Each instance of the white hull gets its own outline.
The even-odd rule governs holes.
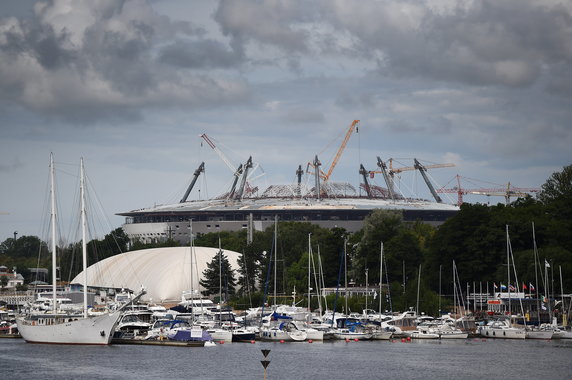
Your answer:
[[[524,329],[508,328],[489,328],[485,326],[480,328],[479,331],[481,336],[489,338],[512,339],[526,339],[526,333]]]
[[[373,334],[371,339],[376,340],[388,340],[392,338],[393,332],[391,331],[375,330],[374,329]]]
[[[467,339],[468,337],[468,333],[460,332],[441,332],[440,335],[440,339]]]
[[[534,330],[530,331],[526,331],[526,339],[539,339],[548,340],[552,339],[553,331],[551,330]]]
[[[56,324],[44,324],[45,321],[52,321],[54,317],[44,318],[37,316],[32,320],[21,318],[17,318],[18,329],[23,339],[30,343],[72,344],[85,345],[106,345],[110,344],[114,330],[120,316],[120,311],[100,316],[84,318]],[[70,316],[64,320],[71,320]]]
[[[306,340],[307,336],[305,332],[299,330],[291,331],[286,331],[278,329],[260,329],[260,339],[267,341],[302,341]]]
[[[334,338],[339,340],[343,340],[347,339],[352,340],[358,339],[359,340],[367,340],[372,338],[372,333],[358,332],[342,331],[338,330],[334,332]]]
[[[212,338],[212,340],[217,342],[232,343],[232,331],[228,330],[220,329],[207,329],[208,334],[209,333]]]
[[[439,339],[439,335],[435,333],[432,333],[424,331],[412,331],[410,332],[409,333],[411,338],[414,339]]]

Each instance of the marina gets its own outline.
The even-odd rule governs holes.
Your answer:
[[[263,377],[261,349],[270,349],[268,372],[268,379],[297,379],[304,378],[327,379],[342,379],[355,378],[357,370],[362,378],[402,378],[413,379],[446,378],[478,379],[510,376],[521,379],[536,379],[547,376],[554,379],[568,379],[571,369],[572,341],[494,340],[480,339],[434,341],[422,340],[405,343],[398,341],[361,341],[357,342],[333,341],[321,343],[297,343],[285,344],[265,342],[216,345],[208,348],[192,347],[184,350],[180,347],[165,347],[130,345],[92,346],[72,346],[52,345],[48,351],[43,345],[27,344],[22,340],[11,339],[0,342],[0,360],[3,365],[3,373],[11,373],[10,379],[26,379],[41,373],[44,379],[70,379],[74,378],[99,379],[113,379],[119,377],[126,379],[150,378],[250,379]]]

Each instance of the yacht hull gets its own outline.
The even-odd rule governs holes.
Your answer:
[[[22,337],[26,342],[33,343],[56,344],[95,345],[109,345],[113,336],[113,332],[120,316],[120,311],[115,313],[92,317],[71,320],[71,318],[63,318],[65,322],[50,324],[47,321],[53,322],[53,317],[49,318],[44,318],[37,316],[32,319],[27,319],[23,317],[17,319],[18,329]]]

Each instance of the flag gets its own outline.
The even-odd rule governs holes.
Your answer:
[[[545,267],[550,268],[550,265],[546,259],[545,260]]]
[[[530,291],[532,291],[530,292],[535,291],[535,286],[534,288],[533,284],[529,283]]]
[[[374,291],[374,294],[373,299],[375,300],[376,299],[378,294],[377,295],[377,291]]]
[[[493,285],[494,289],[498,289],[498,285],[497,287],[496,283],[493,283]]]
[[[514,292],[516,290],[514,286],[513,285],[509,285],[509,290]]]
[[[546,296],[542,296],[541,294],[542,300],[543,303],[547,303],[548,301],[547,297]]]
[[[523,290],[527,290],[528,289],[525,283],[522,283],[522,286]]]
[[[501,291],[505,290],[506,292],[507,288],[504,284],[502,284],[501,282],[500,287]]]

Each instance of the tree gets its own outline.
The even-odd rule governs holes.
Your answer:
[[[569,202],[572,198],[572,164],[564,167],[562,171],[553,173],[549,178],[542,186],[542,190],[538,196],[538,197],[543,203],[548,204],[567,199]]]
[[[202,277],[199,283],[204,289],[201,293],[206,296],[218,295],[221,290],[220,286],[222,285],[222,292],[225,296],[225,300],[229,300],[229,296],[234,295],[236,282],[233,271],[227,258],[221,250],[219,255],[218,253],[207,265],[207,267],[203,272]]]

